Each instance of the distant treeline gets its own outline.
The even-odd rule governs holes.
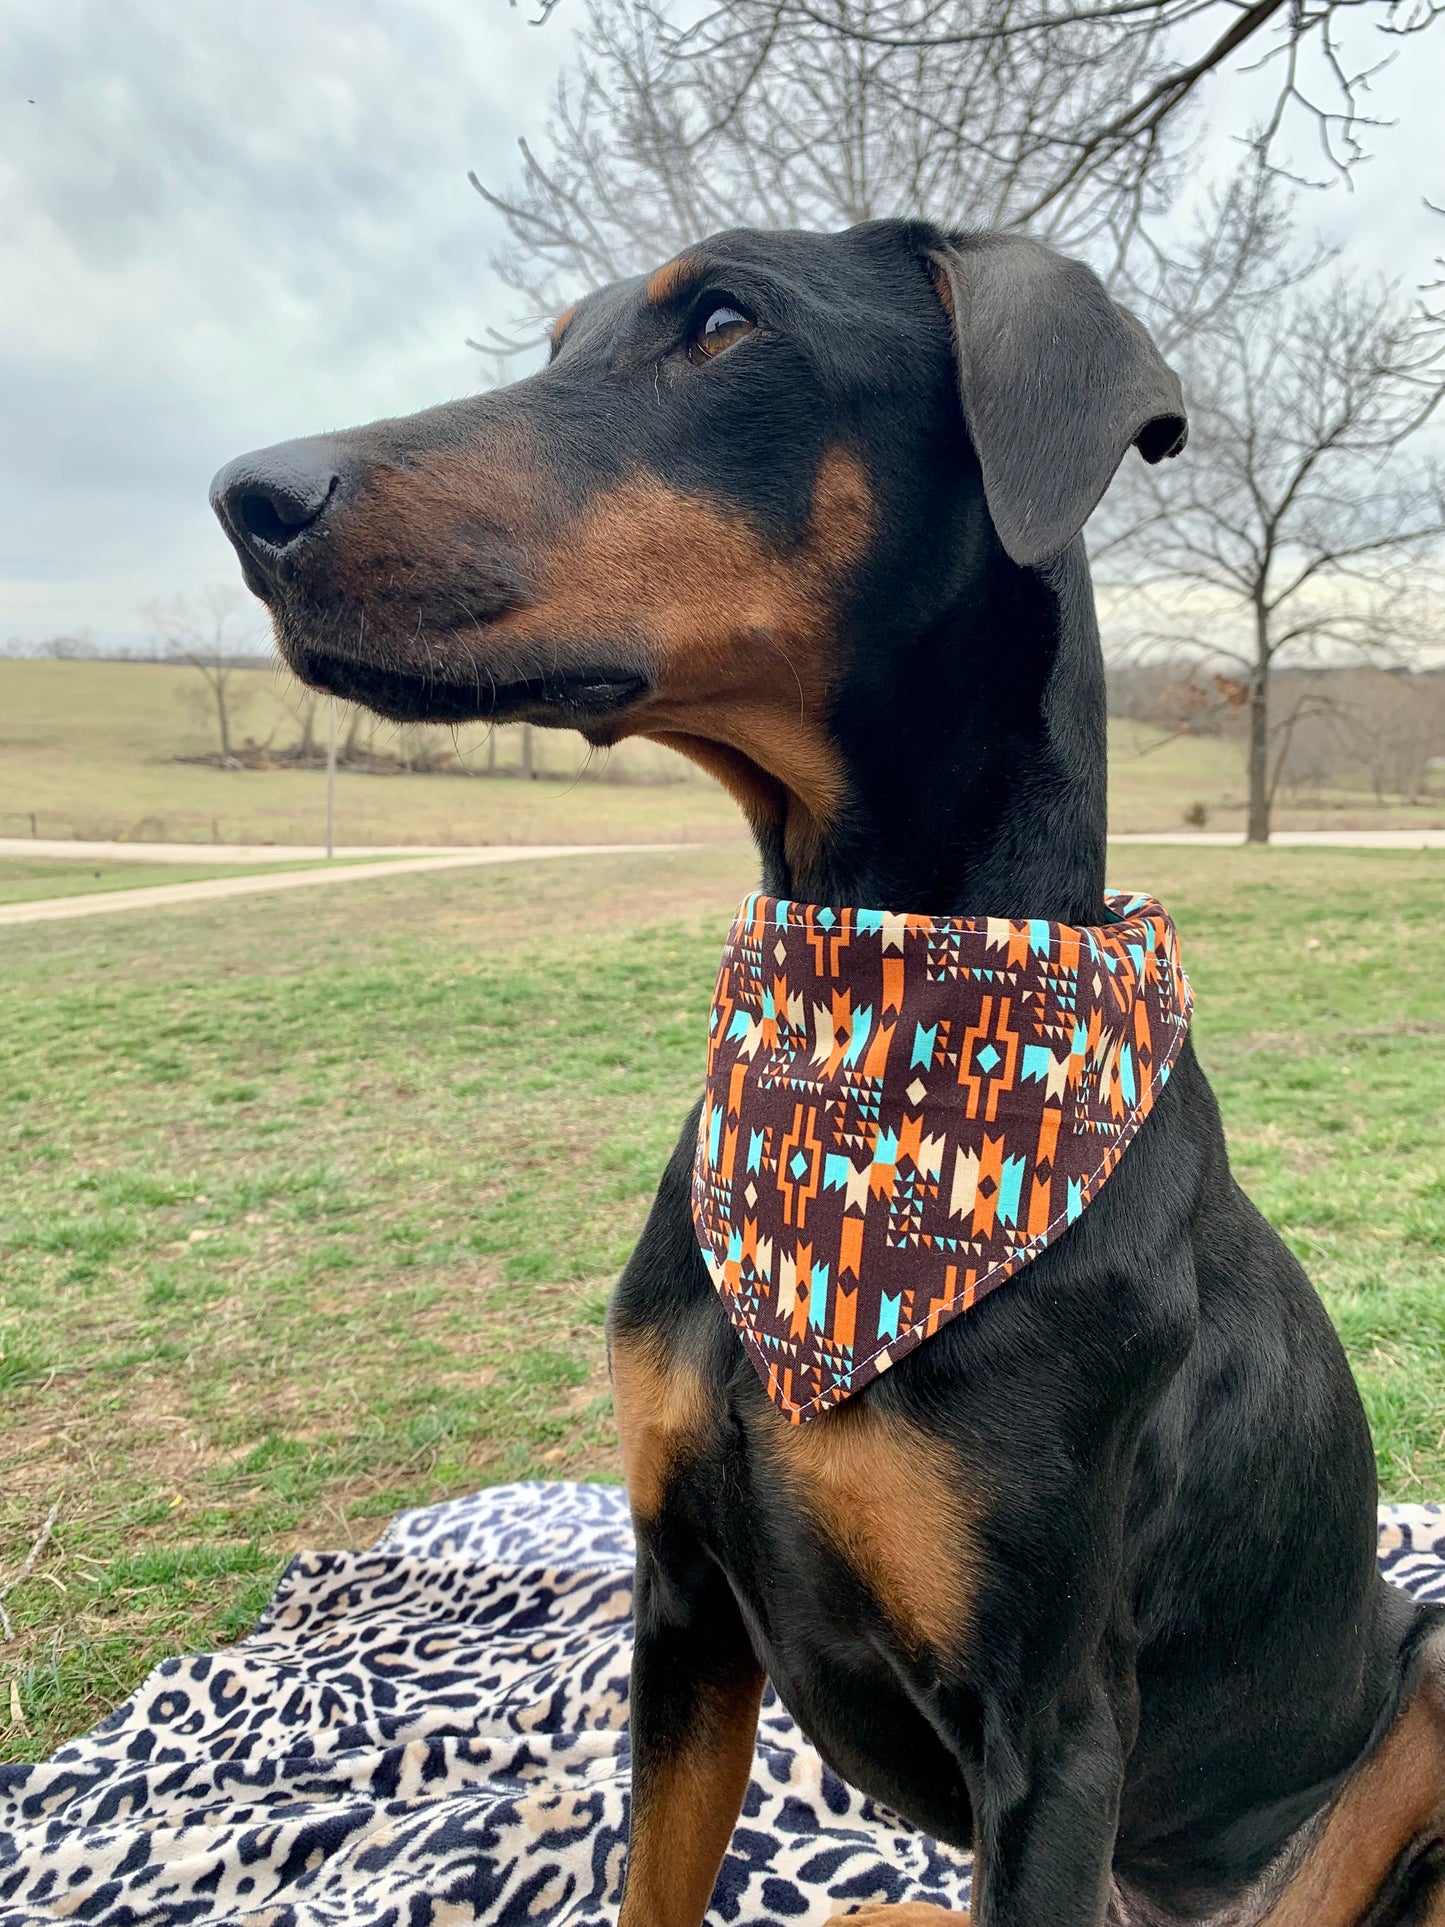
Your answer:
[[[1271,788],[1294,792],[1350,787],[1411,802],[1445,789],[1445,665],[1422,668],[1343,665],[1274,670],[1270,681]],[[1245,743],[1249,689],[1243,678],[1192,659],[1111,662],[1107,672],[1109,714],[1157,728],[1167,736],[1201,736]],[[377,771],[499,773],[495,735],[479,761],[462,754],[449,730],[395,731],[385,749],[375,743],[375,719],[346,704],[339,748],[340,766]],[[275,739],[223,746],[218,760],[245,766],[309,765],[325,757],[318,739],[315,693],[294,686],[298,710],[298,739],[279,747]],[[177,666],[177,654],[156,648],[105,649],[83,632],[33,643],[11,640],[0,654],[12,658]],[[229,671],[274,671],[280,664],[270,652],[208,652],[202,665],[210,682]],[[635,781],[638,774],[604,762],[588,775]],[[534,775],[530,731],[524,730],[520,774]],[[689,770],[648,772],[647,780],[684,780]]]
[[[176,656],[155,644],[101,646],[88,631],[34,641],[12,637],[0,645],[0,658],[13,659],[175,665]],[[218,658],[218,666],[241,670],[270,670],[278,667],[278,659],[268,651],[244,651]]]
[[[1445,666],[1418,668],[1358,665],[1274,670],[1271,679],[1271,762],[1276,786],[1295,792],[1333,788],[1369,788],[1382,802],[1388,795],[1412,803],[1434,791],[1445,791]],[[1215,673],[1193,661],[1160,661],[1112,664],[1108,671],[1109,713],[1153,726],[1170,735],[1210,736],[1244,743],[1249,687],[1235,674]]]

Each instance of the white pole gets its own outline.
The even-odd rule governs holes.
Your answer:
[[[326,858],[331,859],[334,855],[334,801],[337,743],[336,700],[333,696],[328,698],[327,788],[326,795]]]

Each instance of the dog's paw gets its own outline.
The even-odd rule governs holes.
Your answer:
[[[868,1903],[853,1911],[837,1914],[827,1923],[827,1927],[945,1927],[970,1927],[971,1913],[957,1912],[920,1902]]]

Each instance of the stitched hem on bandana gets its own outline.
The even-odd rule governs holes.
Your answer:
[[[1192,998],[1170,919],[1153,899],[1109,893],[1110,923],[1097,926],[897,915],[750,896],[740,908],[720,964],[693,1181],[693,1221],[709,1273],[770,1397],[794,1424],[834,1407],[1019,1272],[1091,1204],[1154,1105],[1187,1034]]]

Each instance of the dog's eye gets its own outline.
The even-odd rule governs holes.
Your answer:
[[[728,304],[719,304],[708,312],[689,343],[689,355],[695,364],[717,357],[755,329],[756,324],[738,309]]]

